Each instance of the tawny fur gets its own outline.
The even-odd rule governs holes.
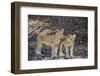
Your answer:
[[[73,49],[76,36],[76,34],[68,34],[67,36],[63,36],[63,38],[60,43],[60,49],[59,54],[60,56],[71,57],[69,56],[73,57],[74,56],[73,53]],[[63,45],[65,48],[65,56],[64,53],[62,51]],[[69,52],[70,52],[70,53],[69,54]]]
[[[58,48],[60,41],[63,37],[63,33],[64,29],[60,29],[62,30],[58,30],[55,34],[51,35],[48,33],[48,30],[43,31],[43,32],[38,34],[37,39],[37,45],[36,54],[38,54],[43,55],[41,53],[41,49],[44,43],[45,44],[51,46],[52,50],[52,57],[56,57],[57,56]]]

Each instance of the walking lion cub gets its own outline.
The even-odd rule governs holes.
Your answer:
[[[52,35],[48,32],[51,32],[49,30],[45,30],[42,32],[38,34],[37,39],[37,43],[36,54],[38,54],[43,55],[41,53],[41,49],[43,45],[43,44],[51,46],[52,52],[51,51],[52,57],[53,58],[57,56],[57,54],[60,41],[63,37],[63,35],[64,29],[59,29],[61,30],[56,30],[56,33]]]

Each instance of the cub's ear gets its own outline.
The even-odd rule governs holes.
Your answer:
[[[76,38],[76,34],[73,34],[73,38]]]

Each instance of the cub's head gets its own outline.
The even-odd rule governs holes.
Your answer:
[[[76,34],[74,33],[70,33],[66,36],[70,39],[73,40],[76,38]]]
[[[74,33],[70,33],[66,36],[63,36],[62,41],[64,40],[65,41],[74,41],[76,37],[76,34]]]
[[[64,29],[59,29],[61,30],[57,30],[56,35],[58,37],[61,39],[63,38],[63,35]]]

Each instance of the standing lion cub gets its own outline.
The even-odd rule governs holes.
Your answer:
[[[49,35],[49,30],[45,30],[42,32],[38,34],[37,39],[37,43],[36,54],[38,54],[43,55],[41,53],[41,49],[43,45],[43,44],[51,46],[52,52],[52,58],[56,57],[57,55],[59,45],[60,41],[63,37],[63,35],[64,29],[59,29],[61,30],[56,30],[56,33],[52,35],[50,33]]]
[[[75,43],[76,34],[68,34],[67,36],[63,36],[63,39],[61,39],[60,44],[60,49],[59,53],[60,57],[63,56],[64,56],[64,53],[62,51],[63,45],[65,48],[65,52],[64,50],[65,54],[66,59],[67,58],[72,57],[74,57],[73,52],[74,43]]]

